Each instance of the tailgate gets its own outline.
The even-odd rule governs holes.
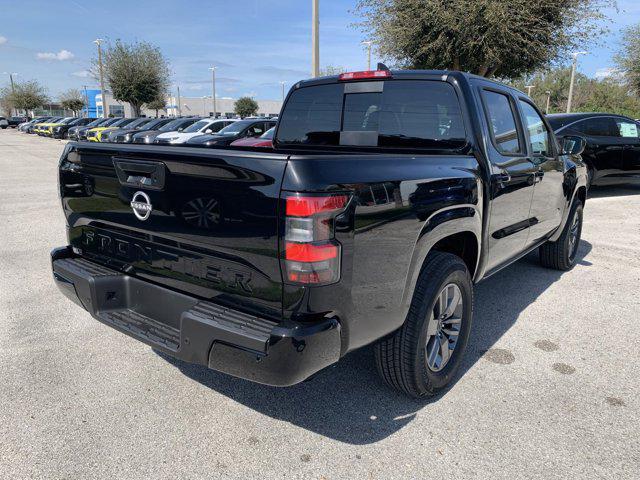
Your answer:
[[[134,145],[89,145],[69,144],[60,162],[60,189],[70,243],[82,256],[135,277],[142,278],[203,298],[276,317],[281,315],[282,281],[278,258],[278,210],[281,181],[287,162],[286,155],[242,151]]]

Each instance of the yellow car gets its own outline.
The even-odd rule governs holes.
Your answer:
[[[36,133],[41,136],[46,136],[47,133],[50,126],[58,123],[70,121],[75,117],[61,117],[60,119],[52,122],[53,121],[48,121],[44,123],[38,124],[36,128],[34,128],[35,133]]]
[[[53,137],[53,129],[58,126],[66,125],[78,119],[77,117],[68,117],[56,122],[48,122],[41,124],[39,129],[37,133],[42,136]]]
[[[86,137],[88,141],[95,142],[102,142],[102,135],[106,132],[120,128],[132,122],[135,118],[122,118],[111,125],[104,127],[97,127],[90,129],[86,132]]]
[[[60,121],[65,117],[54,117],[42,123],[37,123],[31,126],[29,130],[27,131],[30,133],[35,133],[39,134],[39,130],[44,127],[47,123],[52,122],[56,122]]]

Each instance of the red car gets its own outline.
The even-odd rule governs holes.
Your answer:
[[[247,138],[237,140],[231,143],[230,146],[260,147],[264,147],[271,148],[273,147],[272,141],[274,133],[275,127],[268,129],[263,135],[259,137]]]

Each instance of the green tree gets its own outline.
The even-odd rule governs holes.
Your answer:
[[[598,37],[602,30],[603,7],[616,4],[614,0],[384,0],[358,0],[355,12],[364,18],[358,25],[374,43],[379,54],[405,68],[466,70],[483,76],[516,77],[551,65],[570,51],[583,45]]]
[[[615,58],[617,66],[623,76],[629,88],[633,90],[636,95],[640,96],[640,22],[636,25],[629,27],[623,31],[623,41],[621,50]]]
[[[250,97],[241,97],[235,102],[234,107],[234,112],[242,118],[255,115],[258,111],[259,107],[258,103]]]
[[[168,89],[170,76],[170,72],[168,64],[158,47],[145,42],[137,42],[130,45],[118,40],[112,45],[108,45],[104,53],[104,74],[113,96],[117,100],[130,103],[136,117],[140,115],[142,106],[162,96]],[[94,75],[98,73],[99,63],[94,58],[93,63]]]
[[[155,110],[155,115],[157,119],[159,111],[160,110],[164,110],[166,106],[166,101],[164,96],[160,96],[151,101],[146,104],[146,107],[151,110]]]
[[[77,89],[70,89],[60,95],[60,101],[61,105],[65,110],[69,110],[73,111],[74,115],[78,115],[78,114],[85,105],[86,103],[84,95]]]
[[[37,81],[33,80],[14,84],[14,90],[9,97],[15,108],[24,110],[27,112],[43,105],[49,102],[45,87],[40,85]]]
[[[573,103],[573,111],[594,112],[607,112],[625,115],[635,118],[640,118],[640,99],[631,93],[628,87],[617,78],[607,78],[600,80],[588,77],[577,71],[575,79]],[[546,107],[547,97],[546,92],[550,92],[550,108],[548,113],[562,113],[566,111],[570,77],[570,67],[559,67],[550,70],[524,76],[508,82],[513,86],[522,91],[526,91],[525,85],[533,85],[531,96],[537,105],[544,111]]]
[[[11,87],[7,86],[0,89],[0,112],[5,116],[12,116],[12,111],[14,107]]]

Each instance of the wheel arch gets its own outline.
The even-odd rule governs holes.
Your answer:
[[[403,294],[403,304],[407,309],[411,302],[419,275],[425,263],[428,254],[433,251],[437,251],[454,254],[462,259],[466,264],[472,280],[479,269],[481,246],[482,221],[480,211],[476,205],[465,205],[450,208],[436,213],[427,220],[414,247]]]

